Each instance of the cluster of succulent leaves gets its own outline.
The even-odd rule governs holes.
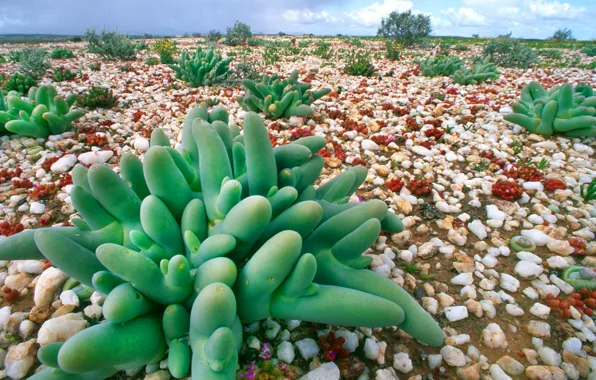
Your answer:
[[[596,55],[596,46],[592,46],[594,47],[585,47],[580,50],[583,53],[591,57],[595,57]]]
[[[77,76],[76,72],[70,69],[61,66],[57,68],[53,68],[52,73],[53,71],[52,78],[54,82],[59,82],[72,80]]]
[[[77,104],[83,107],[91,109],[100,108],[110,108],[114,106],[118,99],[114,94],[111,88],[107,87],[93,85],[92,87],[83,94],[79,95],[77,99]]]
[[[542,49],[537,51],[537,54],[542,57],[545,57],[551,59],[561,59],[563,54],[563,50],[553,49]]]
[[[17,72],[12,75],[8,80],[4,82],[3,87],[4,92],[7,93],[13,91],[18,92],[21,96],[27,94],[32,87],[37,86],[39,80],[34,76],[28,74],[24,74]]]
[[[59,134],[72,129],[72,122],[84,115],[80,110],[70,110],[76,100],[76,95],[70,95],[65,99],[57,94],[56,89],[50,85],[38,87],[32,87],[28,93],[28,98],[23,98],[20,93],[13,91],[8,93],[5,100],[2,95],[0,103],[0,134],[7,133],[12,133],[35,138],[46,138],[52,134]]]
[[[376,69],[372,62],[371,54],[367,51],[353,50],[347,53],[343,70],[345,74],[356,76],[364,76],[369,77],[375,74]]]
[[[330,46],[331,46],[328,42],[322,41],[318,41],[316,44],[317,48],[312,51],[312,54],[319,57],[324,60],[325,59],[330,59],[333,55],[334,53]]]
[[[101,69],[101,62],[91,62],[90,64],[89,62],[88,68],[92,71],[100,71]]]
[[[477,63],[469,69],[464,66],[461,67],[450,76],[455,81],[453,82],[463,85],[479,84],[489,80],[497,80],[500,74],[495,64],[490,61],[490,57],[486,56],[483,61]]]
[[[154,44],[151,49],[158,54],[162,64],[171,64],[175,62],[173,56],[178,53],[178,49],[175,41],[168,39],[158,39]]]
[[[581,185],[580,189],[580,193],[585,202],[590,202],[588,201],[596,200],[596,178],[594,178],[587,186],[585,185]]]
[[[444,76],[448,76],[453,75],[456,71],[461,70],[464,66],[464,62],[460,58],[452,56],[437,55],[437,56],[431,58],[430,56],[423,61],[417,60],[414,61],[419,65],[421,75],[428,77]]]
[[[313,111],[310,105],[315,101],[329,93],[332,89],[326,88],[315,91],[311,90],[311,83],[298,83],[298,71],[294,70],[287,79],[282,79],[276,74],[269,76],[265,74],[260,82],[246,79],[242,81],[245,91],[245,95],[237,98],[238,103],[247,111],[260,112],[264,113],[268,118],[277,119],[282,117],[301,116],[310,116]]]
[[[491,57],[491,61],[500,66],[508,68],[527,68],[536,63],[537,61],[537,54],[532,48],[524,44],[518,39],[511,38],[510,36],[490,40],[484,47],[482,55]]]
[[[117,30],[108,30],[104,28],[98,35],[95,29],[87,29],[83,38],[87,41],[89,52],[98,55],[103,58],[109,60],[120,60],[127,61],[136,59],[136,55],[138,50],[134,41],[127,36],[119,33]]]
[[[593,88],[585,83],[580,83],[574,87],[568,83],[552,87],[547,91],[537,82],[531,82],[522,89],[521,99],[512,105],[512,113],[505,115],[505,120],[520,125],[532,133],[549,136],[559,132],[571,137],[596,137],[596,99]]]
[[[224,43],[230,46],[235,46],[242,45],[246,44],[248,40],[252,37],[252,33],[249,25],[240,21],[236,21],[232,27],[227,27],[226,38]]]
[[[199,47],[197,47],[196,51],[189,55],[185,50],[181,53],[177,64],[168,65],[176,72],[175,77],[188,83],[190,87],[210,86],[216,83],[224,81],[231,72],[229,65],[233,58],[229,57],[224,59],[221,55],[215,53],[214,49],[210,48],[206,53]]]
[[[275,46],[268,46],[264,48],[263,57],[263,61],[264,65],[271,65],[276,63],[280,61],[281,57],[279,49]]]
[[[22,55],[22,53],[23,49],[16,49],[14,50],[10,50],[8,53],[8,61],[13,62],[20,62]]]
[[[401,60],[400,51],[401,53],[401,45],[398,44],[390,40],[386,40],[388,41],[385,41],[386,51],[386,55],[385,53],[386,58],[393,61],[397,61]]]
[[[147,64],[149,66],[154,66],[159,64],[161,60],[155,57],[150,57],[145,60],[145,64]]]
[[[443,332],[436,322],[407,292],[389,279],[367,269],[373,257],[361,255],[376,241],[381,231],[399,232],[404,226],[383,201],[347,202],[367,176],[365,167],[353,167],[317,188],[313,187],[325,165],[323,157],[316,154],[326,143],[325,137],[311,136],[272,149],[267,130],[259,115],[250,112],[245,115],[242,134],[237,126],[229,124],[226,109],[214,108],[209,115],[204,105],[190,110],[182,131],[182,142],[177,150],[170,147],[168,136],[156,128],[143,161],[128,152],[120,160],[120,176],[107,166],[97,164],[88,169],[79,165],[73,169],[72,203],[82,218],[71,220],[76,227],[56,227],[25,231],[0,241],[0,260],[47,259],[70,277],[106,296],[102,312],[107,321],[81,331],[64,342],[46,344],[39,349],[38,358],[48,367],[30,379],[61,379],[69,375],[84,379],[105,379],[120,370],[160,362],[168,352],[168,370],[179,379],[190,373],[195,380],[235,380],[242,337],[242,323],[252,323],[271,317],[347,326],[375,327],[398,326],[423,343],[437,347],[443,343]]]
[[[50,53],[50,58],[53,59],[66,59],[75,58],[75,54],[70,50],[66,48],[58,48],[60,47],[53,49]]]
[[[19,69],[21,72],[36,76],[43,75],[47,69],[51,67],[51,66],[47,59],[47,51],[43,49],[39,48],[25,48],[20,51]]]

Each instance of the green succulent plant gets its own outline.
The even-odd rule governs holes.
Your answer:
[[[70,50],[66,48],[56,48],[51,51],[50,56],[51,59],[64,59],[75,58],[75,54]]]
[[[38,80],[34,76],[22,74],[18,72],[12,75],[12,77],[5,82],[3,87],[6,92],[15,91],[22,95],[27,94],[30,89],[38,84]]]
[[[83,116],[83,112],[76,110],[70,111],[76,99],[76,95],[70,95],[65,99],[57,94],[56,89],[50,85],[46,85],[39,88],[33,86],[29,91],[28,98],[22,98],[18,92],[10,92],[6,98],[5,111],[0,111],[0,123],[4,123],[4,129],[8,132],[36,138],[46,138],[52,134],[59,134],[72,129],[72,122]]]
[[[71,80],[75,78],[76,76],[76,72],[74,71],[61,66],[62,67],[55,68],[51,71],[53,71],[52,78],[54,82],[59,82]]]
[[[372,59],[370,53],[363,51],[350,51],[347,55],[346,62],[344,66],[344,72],[349,75],[370,77],[370,76],[374,75],[376,69],[372,62]]]
[[[77,102],[80,106],[85,107],[92,109],[97,108],[110,108],[116,103],[118,99],[113,93],[112,89],[106,87],[94,85],[85,93],[78,96]]]
[[[232,57],[224,58],[216,54],[212,48],[205,52],[198,46],[196,51],[190,55],[185,51],[182,52],[177,63],[168,66],[176,72],[175,77],[180,80],[188,82],[190,87],[208,86],[225,80],[231,71],[229,64],[233,59]]]
[[[75,280],[107,296],[102,311],[107,322],[85,329],[65,342],[42,345],[37,356],[48,367],[30,379],[62,379],[70,375],[82,379],[103,379],[123,369],[161,361],[168,350],[168,369],[176,379],[191,373],[194,380],[235,380],[243,325],[271,317],[340,325],[370,327],[399,326],[415,338],[434,347],[443,344],[443,332],[430,315],[404,290],[389,279],[365,269],[373,258],[361,255],[378,237],[381,229],[396,232],[404,229],[399,219],[381,200],[351,203],[347,201],[367,176],[366,168],[354,167],[317,188],[313,187],[325,163],[317,153],[325,144],[325,137],[311,136],[272,149],[265,125],[256,113],[245,114],[242,134],[237,126],[229,124],[225,108],[214,108],[209,115],[204,105],[190,110],[183,127],[182,142],[177,150],[170,147],[168,137],[159,129],[154,130],[143,162],[128,152],[120,160],[120,176],[105,165],[76,166],[73,171],[72,203],[83,219],[73,219],[74,227],[56,227],[24,231],[0,241],[0,260],[47,259]]]
[[[571,137],[591,137],[596,136],[596,98],[593,88],[582,82],[573,88],[569,83],[553,87],[547,91],[538,82],[532,81],[522,89],[520,100],[512,105],[513,112],[504,116],[505,120],[519,125],[527,129],[532,133],[549,136],[559,132]]]
[[[451,57],[439,55],[433,58],[430,57],[423,61],[418,60],[414,61],[420,66],[420,71],[421,75],[428,77],[445,76],[449,76],[455,73],[463,68],[463,62],[460,58],[456,57]]]
[[[263,75],[261,82],[257,82],[250,80],[243,80],[242,83],[245,89],[245,95],[237,98],[238,102],[245,111],[262,112],[269,118],[276,119],[283,117],[300,116],[310,116],[313,111],[310,105],[317,100],[329,93],[332,89],[326,88],[315,91],[310,91],[311,83],[298,83],[298,71],[294,70],[287,78],[282,80],[277,74],[271,76]]]
[[[476,64],[470,69],[463,66],[452,74],[451,77],[454,81],[456,83],[463,85],[479,84],[489,80],[496,80],[500,74],[495,64],[490,61],[490,56],[487,56],[483,61]]]

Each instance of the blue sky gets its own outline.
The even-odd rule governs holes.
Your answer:
[[[0,0],[0,33],[29,33],[82,34],[87,27],[116,27],[122,32],[136,34],[148,33],[157,34],[176,34],[200,32],[204,33],[214,28],[223,31],[237,19],[250,24],[254,33],[276,33],[280,31],[293,34],[305,33],[324,34],[375,35],[381,18],[396,10],[427,14],[431,16],[434,35],[470,36],[475,33],[489,37],[512,32],[514,37],[545,38],[553,34],[558,28],[569,27],[578,39],[596,39],[596,0],[590,0],[418,0],[179,0],[52,0],[50,7],[47,0]]]

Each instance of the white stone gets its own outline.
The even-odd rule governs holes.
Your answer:
[[[441,348],[440,353],[442,357],[449,366],[456,367],[462,367],[466,365],[466,359],[464,354],[461,350],[457,348],[452,346],[447,345]]]
[[[103,307],[98,304],[92,304],[84,308],[84,315],[88,318],[93,319],[97,319],[101,318],[103,310],[102,311]]]
[[[512,378],[506,374],[500,366],[496,364],[492,364],[490,367],[490,372],[492,379],[493,380],[511,380]]]
[[[500,278],[500,286],[504,289],[511,292],[517,292],[520,286],[520,282],[514,277],[510,275],[505,273],[501,273]]]
[[[14,345],[9,348],[4,362],[5,370],[5,375],[11,379],[16,380],[24,379],[36,360],[36,350],[35,339],[31,339],[31,340]]]
[[[551,329],[550,325],[546,322],[532,320],[528,324],[527,328],[530,335],[534,337],[541,338],[549,338],[551,334]]]
[[[78,297],[75,292],[71,290],[63,291],[60,295],[60,299],[63,305],[72,305],[76,307],[78,307],[80,303]]]
[[[555,240],[543,232],[539,230],[533,229],[529,230],[523,230],[521,231],[521,235],[530,239],[538,246],[543,246],[548,245],[546,244]]]
[[[134,144],[134,149],[144,152],[148,150],[149,148],[149,140],[143,137],[138,137],[140,138],[135,139]]]
[[[373,141],[368,139],[366,139],[362,141],[361,145],[362,149],[372,151],[377,151],[380,149],[378,145]]]
[[[482,337],[484,344],[491,348],[507,348],[508,344],[504,333],[500,326],[495,323],[490,323],[482,332]]]
[[[472,273],[461,273],[451,279],[451,283],[455,285],[462,285],[460,286],[471,285],[473,282],[473,277]]]
[[[547,306],[543,304],[539,303],[535,303],[530,309],[530,313],[540,318],[544,319],[548,318],[548,317],[550,313],[550,308]]]
[[[366,357],[371,360],[375,360],[378,358],[379,354],[379,344],[374,340],[368,337],[365,341],[364,348],[364,352]]]
[[[88,325],[87,321],[83,318],[83,313],[70,313],[54,318],[50,319],[44,322],[38,333],[37,342],[41,345],[57,342],[63,342],[65,341],[77,333],[85,329]]]
[[[562,361],[561,358],[561,355],[556,352],[556,351],[549,347],[539,347],[537,350],[539,356],[542,361],[547,365],[555,366],[559,367]]]
[[[289,342],[288,341],[284,341],[278,345],[277,348],[277,358],[289,364],[293,361],[295,357],[295,353],[293,345]]]
[[[54,295],[66,280],[67,278],[63,272],[56,268],[50,267],[43,272],[36,283],[34,295],[34,301],[36,306],[49,306],[53,301]]]
[[[350,352],[354,352],[357,348],[359,344],[358,337],[356,333],[348,331],[349,330],[339,330],[335,332],[335,336],[338,337],[343,337],[344,339],[344,343],[342,347],[342,348],[346,349]]]
[[[32,202],[31,202],[29,210],[32,214],[43,214],[45,211],[45,205],[39,202],[34,201]]]
[[[492,255],[488,254],[483,257],[481,263],[482,261],[482,264],[489,268],[494,268],[498,263],[498,259]]]
[[[340,372],[338,366],[333,362],[328,362],[323,364],[319,367],[309,372],[304,376],[299,379],[301,380],[339,380],[340,376]]]
[[[492,219],[502,221],[504,221],[507,215],[503,212],[499,210],[497,206],[493,205],[487,205],[486,208],[487,215],[487,219]]]
[[[515,273],[520,276],[526,279],[531,279],[535,278],[539,276],[543,273],[544,269],[543,267],[533,262],[522,260],[517,263],[514,269]]]
[[[394,355],[394,360],[393,367],[400,372],[405,374],[411,372],[413,368],[412,362],[407,353],[401,352]]]
[[[78,156],[78,160],[83,163],[87,165],[102,164],[107,162],[114,154],[114,152],[110,150],[104,150],[102,151],[97,151],[87,152],[83,153]]]
[[[432,354],[428,355],[428,357],[429,369],[434,369],[440,366],[442,362],[443,358],[444,357],[440,354]]]
[[[451,306],[453,307],[449,307],[445,308],[444,312],[447,319],[451,322],[459,321],[468,317],[468,311],[466,307],[464,306]]]
[[[516,305],[512,304],[508,304],[507,303],[506,308],[507,313],[513,316],[520,316],[524,314],[524,312],[522,308]]]
[[[42,261],[36,260],[21,260],[23,261],[18,261],[17,268],[18,272],[23,273],[37,274],[41,274],[43,271],[44,264]]]
[[[55,173],[62,173],[66,172],[75,165],[77,161],[77,157],[73,154],[67,154],[59,159],[51,165],[50,170]]]
[[[571,353],[580,356],[582,355],[582,344],[581,340],[575,337],[571,337],[573,338],[569,338],[563,342],[562,346],[563,350],[569,351]]]
[[[265,337],[270,340],[275,338],[277,336],[281,329],[281,327],[277,322],[270,319],[268,319],[263,324],[266,329],[265,333]]]
[[[568,262],[563,257],[559,256],[552,256],[547,259],[548,266],[552,269],[563,269],[567,267],[568,266]]]

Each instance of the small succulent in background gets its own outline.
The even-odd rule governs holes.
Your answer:
[[[53,71],[52,78],[54,82],[59,82],[73,80],[76,76],[76,72],[72,70],[66,68],[62,66],[59,67],[52,70]]]
[[[15,91],[22,95],[26,95],[31,87],[37,86],[38,82],[37,78],[33,76],[29,75],[25,75],[17,72],[10,77],[4,84],[3,88],[5,92]]]
[[[101,86],[97,86],[93,85],[88,91],[83,94],[78,96],[77,102],[80,106],[92,109],[97,108],[110,108],[114,106],[118,99],[114,96],[113,92],[110,88]]]
[[[206,52],[202,51],[201,47],[197,47],[195,53],[189,54],[185,51],[182,52],[178,60],[178,64],[172,64],[168,66],[176,72],[175,77],[188,83],[190,87],[209,86],[216,83],[224,81],[231,72],[229,65],[233,58],[229,57],[225,59],[220,55],[216,54],[212,48]]]
[[[450,76],[454,81],[456,83],[463,85],[479,84],[489,80],[495,80],[499,77],[500,73],[497,69],[496,65],[492,63],[488,55],[483,61],[476,63],[473,67],[469,69],[464,66],[461,67]]]
[[[101,62],[90,62],[88,66],[91,71],[100,71],[101,69]]]
[[[343,71],[349,75],[370,77],[375,74],[376,69],[372,62],[372,58],[369,52],[363,51],[350,51],[347,55]]]
[[[50,53],[50,58],[53,59],[66,59],[75,58],[75,54],[70,50],[65,48],[54,48]]]
[[[587,185],[582,185],[580,189],[580,192],[583,199],[587,202],[594,200],[596,200],[596,178],[595,178]]]

